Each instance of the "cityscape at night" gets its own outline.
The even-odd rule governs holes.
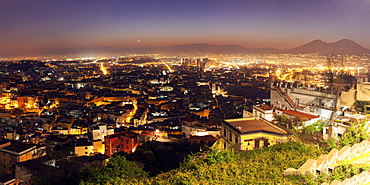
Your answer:
[[[322,0],[303,1],[297,0],[238,1],[209,0],[193,1],[145,0],[141,1],[119,0],[100,1],[96,0],[66,1],[48,0],[1,0],[0,5],[0,149],[0,184],[9,185],[40,184],[67,185],[108,184],[316,184],[323,185],[366,184],[370,183],[370,54],[370,1]]]

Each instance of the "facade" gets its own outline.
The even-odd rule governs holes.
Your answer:
[[[202,144],[200,145],[204,144],[213,145],[217,140],[217,138],[211,135],[206,135],[204,136],[190,136],[189,140],[191,144]]]
[[[5,175],[0,175],[0,185],[19,185],[23,183],[21,180],[17,179],[12,175],[4,174]]]
[[[1,143],[0,148],[0,172],[3,174],[14,174],[15,170],[15,165],[16,163],[25,161],[37,158],[42,156],[46,154],[44,148],[33,145],[21,143],[14,141],[6,141]]]
[[[291,110],[275,110],[275,113],[278,115],[284,115],[288,117],[289,118],[293,119],[295,118],[301,121],[304,126],[311,125],[320,120],[320,117],[315,115],[309,114],[303,112]]]
[[[81,139],[77,140],[75,147],[74,148],[76,157],[77,156],[89,156],[94,154],[94,147],[93,142],[89,141],[88,139],[84,138],[85,139]]]
[[[273,82],[271,86],[270,96],[271,98],[271,103],[272,108],[287,110],[293,110],[303,112],[314,115],[318,116],[324,119],[330,119],[334,110],[338,107],[340,107],[337,94],[336,94],[330,90],[311,89],[306,89],[294,87],[293,83],[283,82]]]
[[[274,115],[273,113],[274,111],[270,106],[263,104],[259,105],[254,105],[252,108],[252,116],[250,117],[260,117],[268,121],[273,121],[274,119]]]
[[[90,137],[93,141],[98,140],[102,140],[103,142],[105,141],[104,138],[109,135],[114,134],[114,128],[111,127],[105,124],[97,124],[90,126],[88,132],[90,136]]]
[[[250,118],[229,119],[222,121],[222,127],[221,134],[224,141],[222,148],[226,149],[245,150],[252,150],[264,147],[268,147],[277,144],[287,142],[291,135],[284,130],[263,119],[258,117]]]
[[[109,156],[110,158],[114,153],[123,152],[128,153],[132,153],[136,151],[138,144],[138,134],[135,133],[130,131],[124,131],[114,134],[106,136],[105,141],[105,155]]]
[[[21,181],[25,184],[34,184],[36,183],[32,182],[32,176],[33,178],[35,174],[44,174],[42,173],[46,171],[49,172],[55,172],[59,169],[54,167],[56,162],[54,158],[49,156],[43,156],[43,157],[21,162],[16,164],[15,173],[15,177],[16,179]]]

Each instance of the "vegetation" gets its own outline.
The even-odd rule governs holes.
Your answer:
[[[302,124],[302,120],[300,120],[300,119],[296,117],[292,118],[287,117],[289,116],[283,115],[276,115],[275,118],[276,120],[278,125],[283,128],[288,129],[294,129],[294,127],[301,126]]]
[[[119,157],[119,160],[110,160],[106,168],[102,169],[92,168],[86,168],[80,171],[81,180],[81,184],[278,184],[301,184],[305,181],[303,177],[299,176],[289,177],[282,176],[283,171],[289,167],[299,168],[308,158],[317,158],[323,151],[315,147],[303,145],[304,144],[292,142],[277,145],[267,148],[251,151],[236,152],[228,150],[221,150],[211,149],[206,152],[189,155],[187,159],[178,168],[154,177],[148,177],[146,172],[142,171],[133,163],[129,162],[123,157]],[[118,165],[114,163],[123,163]]]
[[[158,174],[158,170],[145,172],[145,170],[155,169],[156,166],[160,166],[170,160],[175,160],[163,152],[163,147],[169,147],[177,151],[182,151],[177,156],[183,155],[190,150],[189,146],[181,149],[176,146],[156,146],[159,144],[154,142],[146,145],[134,155],[126,155],[132,160],[139,161],[143,161],[144,171],[140,168],[135,163],[127,161],[125,157],[118,156],[110,160],[108,164],[105,168],[86,168],[80,171],[79,176],[82,184],[192,184],[320,184],[324,182],[330,182],[334,180],[341,180],[348,178],[365,170],[370,170],[370,165],[357,165],[356,167],[349,163],[343,163],[339,164],[330,175],[322,174],[315,177],[312,173],[305,176],[282,176],[283,171],[288,168],[298,168],[308,159],[315,159],[325,151],[313,145],[306,145],[301,143],[293,142],[281,144],[266,148],[250,151],[235,152],[231,150],[225,150],[209,149],[202,153],[190,154],[178,167],[166,172]],[[370,138],[370,136],[367,132],[366,121],[362,121],[352,125],[342,137],[337,139],[331,139],[324,142],[327,146],[328,152],[333,148],[340,148],[346,145],[352,145]],[[306,127],[299,131],[294,129],[286,129],[295,133],[298,140],[305,140],[298,136],[318,137],[326,123],[322,122],[318,122],[314,124]],[[280,120],[284,122],[284,117]],[[319,140],[315,140],[316,144]],[[150,172],[152,177],[148,175]]]
[[[187,141],[182,142],[178,143],[163,143],[155,141],[151,141],[146,143],[138,148],[136,152],[132,154],[128,154],[122,153],[129,161],[134,161],[141,165],[145,171],[149,172],[149,176],[155,176],[162,173],[178,168],[180,163],[186,158],[189,153],[197,153],[201,148],[201,144],[191,144]]]
[[[361,112],[366,112],[366,108],[364,108],[368,105],[370,105],[370,101],[362,101],[356,100],[354,104],[356,111]]]
[[[333,137],[326,141],[325,141],[328,146],[328,150],[330,151],[331,149],[335,148],[339,149],[345,146],[350,146],[356,143],[360,143],[361,141],[366,140],[370,138],[370,135],[367,130],[368,130],[368,127],[365,120],[362,121],[355,123],[357,124],[352,123],[352,126],[347,129],[347,130],[341,138],[333,138]]]
[[[318,121],[313,124],[306,126],[303,128],[303,132],[306,133],[313,134],[317,132],[322,132],[324,127],[328,125],[328,123],[326,122],[322,122],[324,121],[320,120]]]
[[[294,118],[290,118],[284,115],[279,115],[275,116],[275,120],[277,120],[277,124],[288,132],[292,134],[293,134],[295,140],[299,141],[306,144],[321,145],[322,145],[322,131],[324,127],[328,125],[328,123],[321,120],[318,121],[311,125],[305,126],[304,126],[302,122],[303,120],[296,117]],[[297,129],[297,127],[301,127],[304,129]]]
[[[313,185],[319,185],[325,182],[329,183],[335,180],[342,181],[347,178],[351,178],[352,176],[357,175],[364,171],[369,171],[370,169],[370,164],[356,165],[351,164],[348,164],[344,165],[336,166],[333,172],[328,174],[324,173],[321,174],[316,177],[311,173],[309,173],[304,177],[306,181],[306,184]]]
[[[103,184],[101,185],[110,184],[144,184],[146,180],[144,179],[148,177],[148,173],[144,171],[140,168],[134,163],[126,160],[126,158],[122,156],[117,156],[110,159],[107,164],[105,168],[87,167],[79,171],[79,177],[81,180],[81,184]]]

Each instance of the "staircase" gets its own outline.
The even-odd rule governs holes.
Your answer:
[[[294,102],[290,97],[291,96],[289,96],[282,91],[280,87],[275,87],[275,88],[280,95],[284,97],[285,100],[289,103],[291,107],[295,108],[299,108],[301,109],[304,107],[301,107],[297,106]]]

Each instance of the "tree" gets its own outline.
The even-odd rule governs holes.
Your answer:
[[[352,126],[348,128],[341,138],[331,138],[325,142],[328,146],[329,151],[334,148],[338,148],[337,149],[341,148],[345,146],[350,146],[356,143],[359,143],[370,138],[370,134],[368,132],[368,126],[366,122],[368,121],[364,120],[363,120],[356,123],[351,123]]]
[[[144,179],[144,178],[148,177],[148,173],[144,171],[140,168],[133,162],[127,161],[124,156],[117,156],[110,159],[107,164],[106,167],[102,168],[88,167],[84,168],[79,171],[79,177],[81,181],[81,184],[108,184],[118,182],[118,181],[124,184],[134,184],[139,181]]]
[[[365,112],[365,107],[368,105],[370,105],[370,102],[368,101],[362,101],[356,100],[354,104],[356,111],[361,112]]]

